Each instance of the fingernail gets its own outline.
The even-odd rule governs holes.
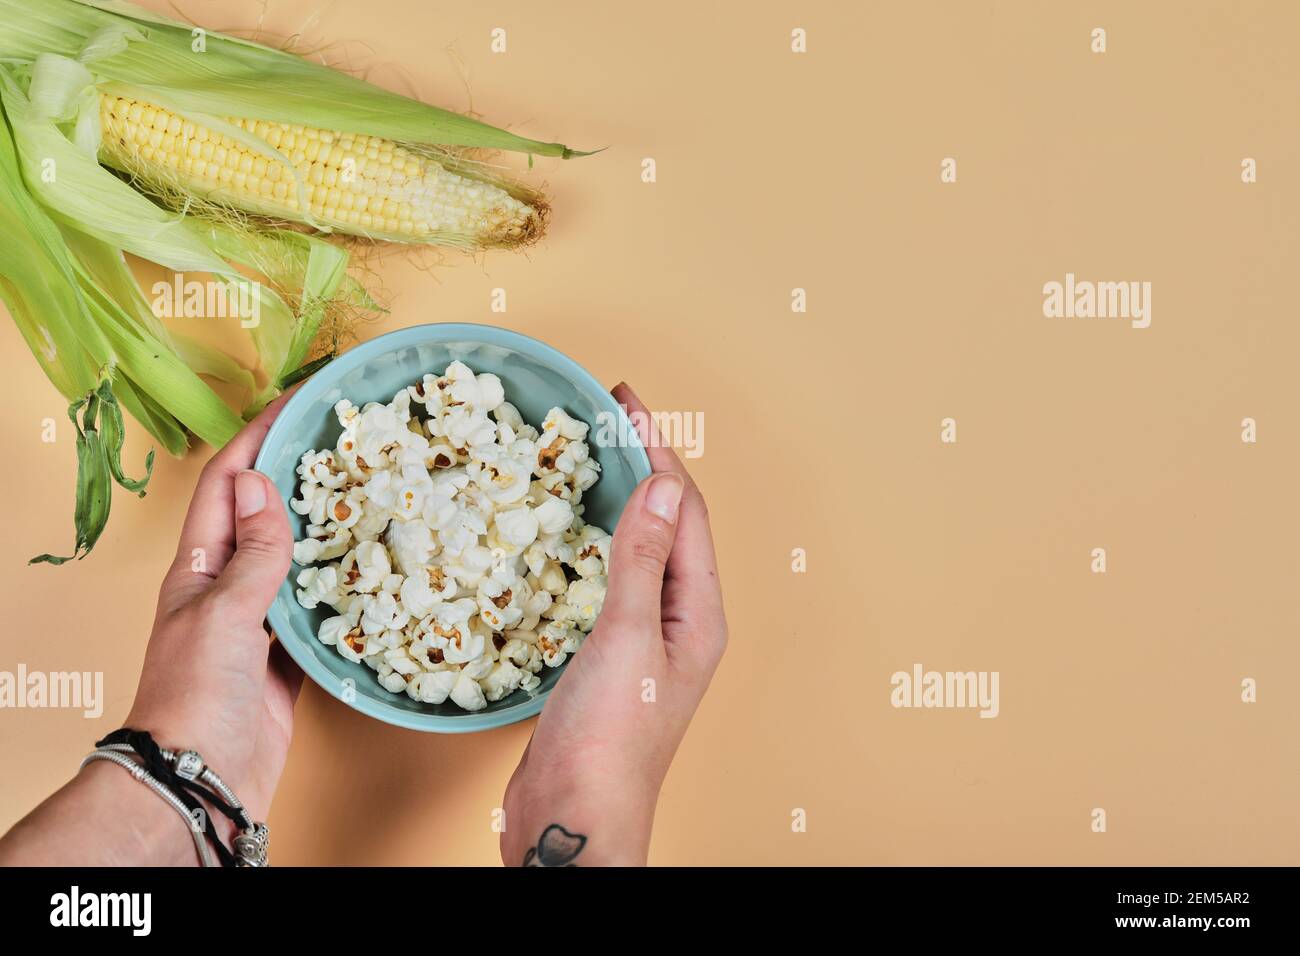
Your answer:
[[[653,477],[646,494],[645,505],[648,511],[671,524],[676,522],[684,485],[681,477],[673,473],[664,473]]]
[[[257,514],[266,506],[266,484],[262,475],[254,470],[245,470],[237,474],[235,480],[235,493],[237,517],[243,519]]]

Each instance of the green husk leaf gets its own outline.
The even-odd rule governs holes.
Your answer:
[[[77,58],[81,63],[90,63],[125,52],[130,42],[145,40],[146,34],[130,22],[123,20],[106,24],[97,30],[86,40]]]
[[[159,318],[155,316],[120,250],[90,235],[68,226],[61,226],[60,230],[70,252],[83,268],[90,279],[156,338],[171,345],[171,335]]]
[[[74,520],[76,539],[73,555],[62,557],[46,553],[30,559],[29,564],[46,563],[60,565],[75,558],[79,559],[92,550],[106,526],[111,508],[111,476],[108,458],[101,435],[97,429],[97,421],[101,402],[98,389],[69,405],[69,416],[77,430],[77,447],[78,469]],[[82,413],[81,424],[77,418],[78,410]]]
[[[152,367],[164,362],[174,373],[162,382],[136,374],[135,390],[140,390],[139,382],[152,382],[145,394],[181,389],[182,395],[167,394],[161,399],[165,411],[169,403],[188,409],[185,423],[207,441],[222,434],[236,418],[219,398],[197,378],[197,374],[212,374],[219,379],[241,385],[251,391],[255,388],[254,376],[227,355],[182,335],[172,335],[154,314],[119,251],[106,243],[66,227],[63,234],[74,257],[75,267],[87,297],[98,302],[116,321],[104,328],[110,339],[117,330],[131,331],[157,355]],[[171,451],[177,446],[173,429],[164,429],[153,434]],[[195,374],[187,377],[174,371],[177,362],[188,366]]]
[[[342,282],[342,301],[363,312],[378,313],[387,313],[389,310],[376,301],[364,285],[359,280],[347,275]]]
[[[278,388],[282,391],[313,375],[336,357],[333,352],[310,362],[291,372],[278,381]]]
[[[346,251],[327,243],[315,242],[309,250],[299,304],[299,321],[288,350],[277,367],[269,366],[268,371],[275,367],[274,377],[279,378],[301,365],[310,349],[326,310],[345,277],[349,258]]]
[[[95,283],[151,336],[175,352],[198,374],[211,376],[221,381],[240,386],[251,392],[257,387],[253,373],[227,354],[186,335],[170,331],[154,312],[120,251],[105,243],[65,226],[62,231],[70,249]]]
[[[47,0],[34,4],[20,0],[0,0],[0,58],[30,59],[35,52],[52,52],[68,58],[91,57],[103,90],[125,96],[137,91],[146,100],[170,106],[183,113],[246,117],[335,129],[430,145],[492,149],[566,158],[587,155],[559,143],[549,143],[521,137],[465,116],[392,93],[318,63],[252,41],[210,32],[202,33],[203,52],[197,52],[194,27],[116,0]],[[141,37],[112,55],[102,32],[123,24],[136,27]]]
[[[286,309],[262,310],[259,324],[251,330],[262,366],[273,379],[301,363],[318,328],[325,309],[337,293],[346,274],[349,255],[346,249],[317,238],[290,230],[248,230],[214,221],[205,224],[206,235],[217,254],[261,274],[287,297],[298,297],[299,313],[296,317]]]
[[[72,262],[57,227],[24,188],[19,171],[18,157],[8,124],[0,120],[0,245],[0,298],[5,302],[23,337],[48,378],[70,402],[96,389],[101,369],[112,362],[112,352],[108,342],[89,319],[77,288]]]
[[[225,383],[239,386],[251,392],[257,388],[253,372],[246,368],[228,354],[186,335],[173,333],[171,337],[177,354],[191,369],[200,375],[206,375]]]
[[[111,510],[111,479],[120,475],[123,485],[142,492],[149,475],[139,482],[122,475],[120,463],[122,421],[107,377],[101,377],[100,370],[111,371],[115,358],[111,344],[92,318],[79,286],[78,264],[71,256],[58,227],[23,189],[17,154],[8,123],[0,120],[0,225],[5,239],[0,244],[0,294],[40,364],[56,387],[72,400],[67,412],[76,429],[77,477],[74,515],[75,543],[72,555],[41,554],[29,562],[59,565],[90,552],[102,534]],[[98,428],[101,410],[106,410],[107,437]],[[151,451],[146,469],[153,463]]]
[[[219,449],[237,433],[244,423],[197,374],[171,350],[130,319],[115,302],[87,280],[82,272],[84,298],[90,311],[112,344],[120,366],[137,386],[148,381],[150,397],[205,442]]]
[[[146,392],[137,391],[126,374],[120,371],[114,383],[115,392],[122,406],[172,455],[178,457],[182,456],[188,448],[189,440],[184,428],[176,418],[151,399]]]
[[[103,437],[103,444],[110,472],[114,480],[124,488],[144,498],[152,472],[156,452],[152,449],[146,454],[144,478],[132,479],[125,475],[121,463],[121,453],[124,442],[124,427],[120,409],[107,379],[100,387],[98,392],[101,408],[100,430]]]
[[[11,126],[24,179],[28,188],[58,221],[118,248],[181,272],[207,272],[237,281],[246,281],[206,245],[202,229],[185,216],[163,210],[106,169],[72,143],[51,119],[41,116],[11,70],[0,66],[0,97]],[[55,75],[50,70],[33,75],[33,88],[41,77]],[[53,169],[52,182],[46,169]]]

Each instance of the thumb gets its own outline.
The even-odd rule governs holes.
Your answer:
[[[236,550],[216,581],[215,588],[240,617],[242,623],[261,623],[289,569],[292,553],[293,541],[286,513],[277,491],[268,478],[255,470],[244,470],[235,475],[235,528]]]
[[[649,621],[658,625],[665,568],[675,540],[678,510],[683,491],[683,480],[678,474],[666,472],[652,475],[638,486],[625,508],[615,530],[609,565],[610,582],[602,613],[624,621]]]

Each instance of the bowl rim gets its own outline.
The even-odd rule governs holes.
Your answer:
[[[270,449],[285,440],[294,407],[316,401],[341,376],[383,354],[405,346],[453,341],[502,347],[543,359],[556,367],[571,382],[592,393],[609,395],[620,419],[621,433],[631,437],[624,450],[631,455],[633,469],[643,481],[652,471],[648,455],[624,409],[592,374],[570,357],[546,343],[525,334],[496,326],[467,323],[426,323],[395,330],[360,343],[339,356],[305,381],[290,397],[265,435],[253,467],[263,473]],[[475,732],[507,726],[539,714],[549,694],[549,688],[517,704],[494,712],[470,712],[454,716],[409,711],[357,692],[348,701],[336,678],[295,635],[277,600],[268,610],[268,619],[279,643],[310,679],[318,686],[353,709],[391,725],[419,731],[450,734]],[[292,635],[287,641],[280,637],[285,633]]]

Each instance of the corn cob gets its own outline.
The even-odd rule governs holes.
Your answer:
[[[521,246],[541,236],[545,206],[525,203],[499,186],[450,171],[429,156],[383,138],[238,117],[224,120],[275,150],[271,156],[214,129],[187,120],[155,104],[100,93],[101,160],[151,186],[193,195],[258,216],[302,223],[342,233],[392,241],[437,242],[476,248]]]

